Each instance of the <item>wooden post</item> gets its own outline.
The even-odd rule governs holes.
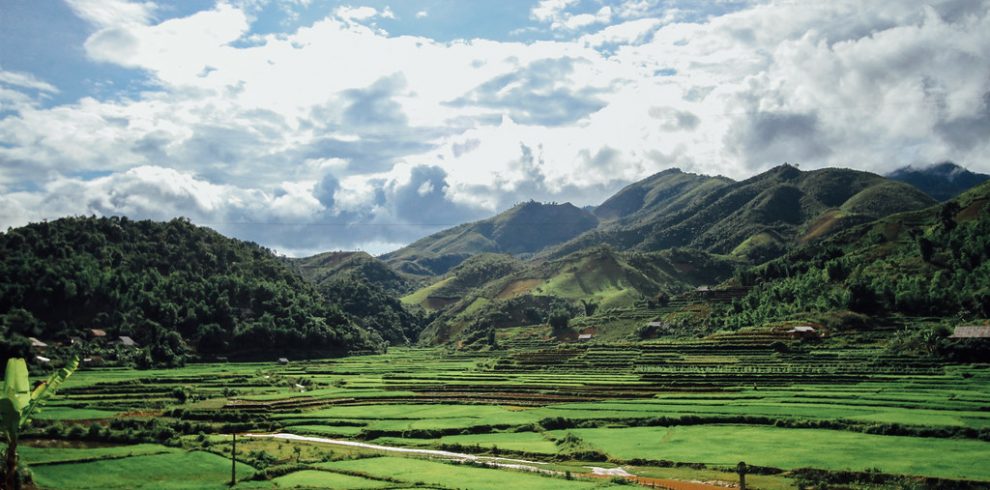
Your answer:
[[[746,482],[745,478],[747,471],[748,473],[748,468],[745,462],[739,462],[737,466],[737,472],[739,476],[739,490],[746,490]]]
[[[236,433],[232,433],[232,442],[231,459],[232,463],[231,470],[231,477],[230,486],[234,486],[236,483]]]

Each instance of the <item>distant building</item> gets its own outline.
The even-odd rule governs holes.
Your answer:
[[[278,363],[284,365],[285,365],[289,364],[289,360],[287,358],[283,357],[282,357],[278,359]]]
[[[127,336],[119,336],[119,340],[118,343],[123,346],[128,347],[135,348],[139,346],[131,337]]]
[[[645,324],[646,329],[655,333],[656,334],[662,334],[669,331],[673,328],[671,324],[666,322],[660,321],[652,321]]]
[[[956,326],[953,334],[950,338],[990,338],[990,326]]]
[[[28,337],[31,344],[31,349],[37,351],[44,351],[49,345],[34,337]]]
[[[579,334],[578,336],[578,340],[581,341],[588,341],[592,339],[593,338],[593,334],[587,333],[583,334]]]
[[[801,338],[816,337],[818,336],[818,332],[815,327],[808,325],[798,325],[793,327],[789,330],[786,333],[793,338]]]
[[[89,332],[90,337],[95,340],[101,340],[105,339],[107,334],[104,330],[100,329],[90,329]]]

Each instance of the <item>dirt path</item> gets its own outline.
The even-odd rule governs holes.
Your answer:
[[[242,434],[247,437],[266,438],[311,442],[360,448],[388,452],[423,455],[458,461],[471,461],[483,463],[494,467],[519,470],[557,476],[563,476],[564,472],[538,467],[549,463],[519,459],[485,456],[440,450],[387,446],[347,440],[310,436],[305,436],[288,433],[274,433],[272,434]],[[585,467],[592,471],[586,476],[599,478],[622,477],[645,486],[649,486],[679,490],[705,490],[714,489],[725,490],[725,488],[701,483],[639,477],[619,468]]]

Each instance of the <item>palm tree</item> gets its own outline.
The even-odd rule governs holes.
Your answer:
[[[20,429],[28,424],[33,413],[38,411],[40,407],[77,368],[79,362],[78,357],[73,357],[64,367],[53,374],[47,380],[31,390],[27,366],[23,358],[11,358],[7,362],[0,398],[0,427],[7,445],[5,463],[6,475],[4,489],[14,490],[16,486],[17,455],[16,453]]]

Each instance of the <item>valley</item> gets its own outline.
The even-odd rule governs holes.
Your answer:
[[[631,485],[679,490],[739,487],[739,462],[745,462],[746,488],[965,489],[990,488],[990,472],[980,462],[990,457],[990,345],[984,335],[990,315],[990,184],[983,183],[940,202],[907,185],[862,172],[834,168],[806,172],[784,165],[742,182],[670,170],[629,186],[595,209],[527,201],[495,217],[437,233],[384,256],[342,251],[292,259],[178,219],[166,223],[82,216],[29,225],[2,234],[1,347],[6,357],[27,357],[36,381],[76,355],[82,364],[20,435],[21,466],[35,488],[222,488],[234,481],[236,488],[601,488]],[[545,222],[562,225],[538,234]]]

